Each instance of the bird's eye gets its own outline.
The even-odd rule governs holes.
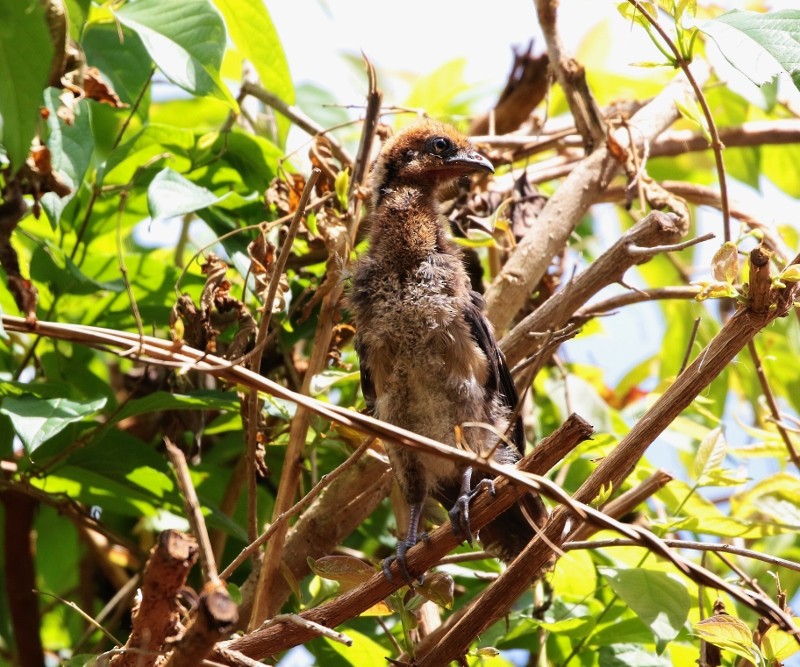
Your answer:
[[[431,152],[440,155],[452,148],[452,142],[445,137],[439,136],[429,138],[428,145]]]

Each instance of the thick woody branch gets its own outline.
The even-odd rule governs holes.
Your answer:
[[[522,320],[500,343],[510,365],[514,366],[523,359],[536,353],[541,343],[540,337],[532,336],[532,332],[542,332],[561,329],[589,299],[605,286],[621,281],[627,269],[652,257],[656,250],[652,250],[650,255],[629,253],[629,246],[633,245],[641,249],[677,243],[682,237],[686,230],[678,224],[678,216],[653,211],[627,232],[593,263],[560,291],[551,297],[532,313]]]
[[[217,642],[228,637],[235,628],[238,617],[237,607],[222,582],[218,581],[208,584],[200,596],[197,609],[193,615],[193,620],[164,663],[162,667],[194,667],[201,664],[204,659],[212,650]]]
[[[627,477],[647,448],[669,425],[725,368],[758,332],[777,317],[785,315],[791,307],[794,294],[797,289],[796,285],[783,291],[772,301],[772,307],[756,312],[753,308],[742,307],[728,320],[718,334],[662,395],[611,453],[603,459],[597,468],[576,493],[575,498],[590,503],[599,493],[602,487],[618,488]],[[755,278],[751,269],[751,294],[771,286],[768,275]]]
[[[551,121],[536,135],[511,134],[499,136],[491,135],[473,136],[472,141],[496,149],[509,149],[513,151],[513,158],[517,160],[546,150],[555,149],[562,150],[581,146],[581,141],[574,128],[559,127],[556,132],[551,129],[556,121]],[[795,144],[800,142],[800,119],[783,119],[766,121],[754,121],[719,129],[720,138],[727,148]],[[696,152],[708,150],[708,140],[702,133],[689,130],[670,130],[661,134],[651,143],[649,155],[653,157],[669,157],[682,155],[688,152]]]
[[[766,246],[772,251],[777,254],[781,262],[785,263],[791,255],[789,248],[773,226],[762,220],[752,212],[747,210],[735,201],[730,201],[730,215],[745,224],[748,228],[759,231]],[[707,186],[680,181],[662,181],[660,184],[663,189],[692,204],[708,206],[718,209],[722,206],[720,193],[716,190]],[[626,198],[626,188],[619,186],[612,186],[603,194],[602,201],[611,202],[623,202]],[[797,140],[800,143],[800,127],[798,127]]]
[[[283,554],[283,567],[287,568],[298,581],[309,573],[308,557],[319,558],[330,553],[368,517],[389,493],[394,478],[388,464],[374,457],[364,457],[327,487],[301,516],[288,533]],[[276,581],[271,596],[276,607],[281,607],[291,594],[291,588],[284,577]]]
[[[571,112],[587,153],[590,153],[604,141],[606,131],[605,122],[587,84],[584,68],[573,58],[566,54],[557,29],[557,12],[559,0],[536,0],[536,7],[540,26],[544,35],[551,66],[564,93]]]
[[[604,505],[602,509],[603,513],[615,519],[620,519],[631,512],[669,483],[674,477],[664,470],[657,470],[640,484]],[[574,541],[587,539],[600,529],[596,524],[584,523],[571,533],[567,544]]]
[[[489,317],[500,331],[505,330],[547,270],[552,257],[561,252],[579,221],[591,205],[597,201],[613,177],[622,167],[605,143],[577,165],[548,201],[537,219],[537,223],[520,242],[503,268],[488,290],[486,296]],[[688,89],[685,79],[678,77],[647,105],[634,115],[630,123],[639,129],[633,136],[637,146],[631,147],[629,133],[623,128],[613,133],[613,142],[624,150],[641,150],[642,145],[651,142],[679,117],[674,101],[676,97],[682,99]]]
[[[196,542],[190,537],[173,530],[167,530],[159,534],[158,541],[152,550],[142,577],[141,600],[134,614],[132,630],[125,647],[137,651],[125,651],[112,657],[109,667],[154,667],[165,642],[168,637],[174,636],[178,629],[179,611],[177,596],[186,581],[187,575],[199,556]]]
[[[334,627],[376,604],[403,584],[402,578],[395,569],[393,584],[380,572],[362,585],[328,603],[300,614],[302,618],[330,627]],[[517,470],[544,473],[591,434],[592,428],[579,417],[574,415],[553,434],[539,443],[532,453],[521,460],[516,466]],[[312,639],[316,634],[310,629],[293,624],[273,624],[225,645],[250,657],[263,657]],[[420,574],[437,563],[439,559],[457,546],[458,541],[449,525],[444,525],[432,533],[428,540],[411,549],[407,555],[408,570],[413,575]],[[482,495],[475,500],[470,509],[470,523],[475,529],[479,529],[517,501],[519,490],[504,476],[495,481],[495,496]],[[496,469],[498,465],[487,462],[484,467]],[[455,454],[466,454],[449,448]]]
[[[776,295],[774,307],[760,314],[744,306],[725,324],[720,332],[694,361],[661,396],[610,454],[599,465],[574,495],[573,499],[589,505],[603,488],[619,488],[649,446],[690,403],[710,384],[757,333],[776,317],[785,315],[791,306],[797,286]],[[443,630],[444,636],[436,636],[424,650],[420,646],[417,657],[418,667],[441,665],[464,655],[471,641],[493,622],[504,615],[527,585],[523,573],[539,571],[552,556],[550,543],[560,546],[564,541],[571,510],[560,506],[544,529],[545,537],[536,537],[496,581],[480,596],[480,604],[474,603],[455,623]],[[701,568],[689,562],[670,556],[670,560],[696,581],[731,591],[731,587]],[[767,614],[778,623],[794,631],[792,621],[769,600],[758,595],[755,604],[769,608]],[[753,595],[739,589],[733,592],[737,599],[749,599],[753,603]]]
[[[4,568],[8,605],[16,644],[18,664],[22,667],[37,667],[45,662],[39,627],[40,621],[37,596],[32,593],[36,586],[35,549],[35,534],[34,525],[38,504],[34,498],[12,489],[0,491],[0,497],[4,510],[3,532]]]

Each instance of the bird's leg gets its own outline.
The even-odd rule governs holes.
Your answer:
[[[423,502],[418,502],[410,505],[408,528],[405,539],[398,541],[396,549],[396,555],[388,557],[382,562],[382,570],[385,577],[391,582],[393,582],[393,577],[390,571],[391,563],[397,562],[398,567],[405,580],[412,588],[416,585],[420,585],[424,579],[421,575],[416,581],[411,576],[407,568],[406,557],[407,550],[411,548],[418,542],[420,538],[427,539],[427,534],[418,535],[418,531]]]
[[[459,496],[449,514],[452,528],[455,535],[462,537],[472,546],[474,539],[470,526],[469,511],[469,505],[472,499],[479,494],[482,489],[487,488],[493,497],[495,493],[493,481],[489,478],[482,479],[474,488],[471,488],[472,471],[472,467],[466,467],[462,473],[462,482]]]

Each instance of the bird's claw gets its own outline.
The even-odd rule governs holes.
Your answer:
[[[418,539],[412,541],[408,540],[398,541],[395,555],[385,558],[382,563],[382,571],[384,575],[389,582],[394,583],[394,578],[391,572],[391,565],[396,562],[402,576],[406,583],[412,588],[421,585],[424,580],[424,576],[420,575],[417,579],[413,578],[408,570],[406,558],[406,552],[417,543]],[[423,533],[419,538],[427,542],[428,537],[427,533]]]
[[[457,537],[463,537],[472,548],[474,539],[471,529],[469,514],[469,507],[470,503],[484,488],[488,489],[491,496],[495,496],[494,482],[490,479],[483,479],[470,491],[461,494],[456,501],[453,507],[449,512],[449,515],[453,532]]]

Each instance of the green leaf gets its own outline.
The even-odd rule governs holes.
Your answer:
[[[711,472],[719,467],[726,456],[727,444],[721,426],[711,430],[700,444],[695,458],[694,467],[694,474],[696,479],[700,480]]]
[[[189,130],[166,125],[149,124],[130,140],[121,145],[110,154],[105,164],[99,169],[98,180],[106,184],[127,184],[144,164],[155,164],[160,156],[167,160],[172,168],[181,171],[191,169],[190,155],[195,145],[195,135]]]
[[[763,175],[770,179],[779,188],[792,197],[800,197],[800,171],[796,167],[800,159],[800,144],[790,144],[781,146],[773,145],[767,145],[761,146],[761,162],[763,170]]]
[[[91,0],[65,0],[65,6],[67,10],[67,14],[69,21],[69,27],[70,37],[77,42],[81,42],[81,34],[85,23],[88,16]]]
[[[26,159],[37,125],[42,92],[47,83],[54,50],[39,0],[0,0],[0,79],[3,83],[3,89],[0,95],[0,146],[4,147],[12,166],[13,173],[20,168]]]
[[[760,653],[754,643],[751,631],[739,618],[726,614],[720,614],[700,621],[694,624],[694,630],[702,639],[712,644],[735,654],[750,661],[754,661]]]
[[[622,569],[607,567],[597,568],[606,578],[614,591],[639,617],[652,631],[656,639],[657,652],[661,654],[670,641],[674,640],[687,620],[691,602],[689,594],[685,586],[675,578],[663,572],[641,568],[633,569]]]
[[[760,86],[773,78],[779,71],[778,65],[789,74],[796,87],[800,90],[800,10],[790,9],[767,13],[733,10],[703,24],[700,29],[713,38],[727,60],[754,83]]]
[[[783,270],[779,275],[780,280],[786,282],[796,282],[800,281],[800,264],[792,264],[783,269]]]
[[[213,0],[223,16],[232,40],[241,54],[253,64],[263,87],[271,91],[288,104],[295,103],[295,93],[286,57],[277,32],[264,3],[258,0]]]
[[[36,450],[41,444],[61,431],[70,424],[95,414],[104,407],[107,401],[105,397],[92,401],[79,403],[62,398],[42,399],[29,395],[17,397],[9,396],[3,399],[0,412],[10,418],[15,431],[23,443],[28,454]]]
[[[468,113],[469,107],[464,97],[471,89],[464,79],[465,59],[459,58],[445,64],[426,76],[417,78],[411,91],[405,102],[406,106],[413,108],[424,108],[433,118],[447,118]]]
[[[57,228],[63,211],[80,186],[91,163],[94,150],[94,138],[91,127],[89,103],[83,99],[73,106],[74,121],[69,125],[56,113],[61,103],[59,97],[61,91],[55,88],[48,88],[44,95],[45,105],[49,112],[47,120],[48,135],[46,145],[50,151],[52,168],[61,176],[63,181],[72,189],[72,193],[62,197],[53,192],[46,192],[42,198],[42,203],[53,230]]]
[[[93,24],[88,27],[83,39],[82,44],[88,64],[97,68],[109,81],[122,102],[133,106],[149,78],[152,67],[152,61],[142,41],[135,32],[125,27],[112,24]]]
[[[764,655],[769,660],[773,660],[781,662],[800,651],[797,641],[792,635],[781,629],[776,625],[771,625],[762,637],[761,643]]]
[[[117,423],[125,419],[135,416],[168,410],[216,410],[238,412],[239,408],[239,399],[235,393],[219,391],[204,391],[200,390],[189,394],[176,394],[160,391],[149,394],[141,398],[129,401],[119,410],[114,415],[112,423]]]
[[[99,291],[108,291],[114,293],[121,293],[124,289],[124,282],[120,279],[104,282],[95,280],[85,275],[61,248],[47,242],[35,249],[31,262],[31,278],[49,284],[54,294],[69,294],[84,295],[95,294]]]
[[[126,4],[114,14],[121,23],[137,33],[152,59],[172,83],[197,96],[211,95],[224,101],[234,110],[237,105],[230,92],[221,80],[219,74],[226,43],[225,26],[221,16],[208,0],[141,0]]]
[[[699,104],[696,99],[688,93],[683,100],[677,99],[675,101],[676,107],[682,116],[696,124],[700,129],[706,139],[710,144],[712,141],[705,117]]]
[[[355,667],[367,667],[386,664],[386,658],[391,652],[367,636],[349,628],[342,630],[354,643],[349,647],[338,642],[325,638],[326,642],[332,650],[343,662],[326,661],[321,664],[332,665],[351,665]]]
[[[640,645],[627,643],[622,643],[601,647],[599,654],[599,667],[671,667],[674,663],[665,657],[653,655],[651,651]]]
[[[218,203],[221,199],[205,188],[196,185],[168,167],[157,174],[148,188],[148,207],[153,220],[164,219],[194,212],[212,205]]]

